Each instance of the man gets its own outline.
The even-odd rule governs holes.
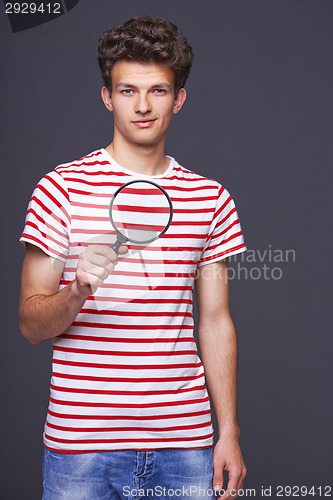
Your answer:
[[[222,498],[231,498],[242,487],[246,471],[239,446],[239,429],[236,410],[237,341],[228,303],[227,256],[246,250],[234,202],[228,192],[219,183],[196,174],[178,164],[175,159],[164,154],[165,139],[172,116],[180,111],[186,99],[185,83],[192,63],[193,51],[178,28],[169,21],[142,16],[105,32],[99,40],[98,57],[104,83],[102,98],[106,107],[114,115],[114,135],[111,144],[76,161],[60,165],[39,182],[31,199],[21,240],[27,245],[23,264],[19,320],[22,333],[32,344],[53,338],[53,367],[49,407],[44,434],[44,500],[71,499],[168,498],[215,498],[212,488],[222,490],[224,469],[229,472],[228,489]],[[121,244],[118,257],[111,247],[116,238],[108,214],[110,200],[118,187],[134,179],[152,180],[166,190],[173,202],[173,220],[163,237],[148,245]],[[203,364],[198,356],[193,336],[192,291],[195,280],[199,313],[199,339]],[[219,427],[219,438],[213,452],[213,434],[206,382],[214,406]]]

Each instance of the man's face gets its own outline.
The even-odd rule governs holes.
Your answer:
[[[130,144],[153,146],[165,141],[167,131],[172,115],[178,112],[185,100],[186,94],[185,90],[181,89],[177,96],[174,95],[174,72],[165,65],[153,63],[143,63],[123,61],[118,61],[111,70],[112,92],[111,97],[104,86],[102,96],[106,106],[114,115],[114,138],[117,140],[121,139]]]

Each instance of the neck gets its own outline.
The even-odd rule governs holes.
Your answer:
[[[117,163],[131,171],[141,174],[150,175],[159,175],[166,171],[169,165],[169,160],[164,153],[164,142],[157,145],[146,145],[128,144],[119,137],[118,141],[115,135],[112,143],[106,148],[105,148],[108,153]]]

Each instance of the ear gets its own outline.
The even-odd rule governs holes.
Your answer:
[[[179,112],[183,105],[186,99],[186,92],[184,88],[181,88],[178,93],[175,99],[173,107],[173,114],[175,114]]]
[[[111,112],[113,111],[112,102],[111,97],[108,90],[104,85],[101,91],[101,96],[104,103],[107,109]]]

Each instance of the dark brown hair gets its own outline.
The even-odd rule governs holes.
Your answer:
[[[180,89],[184,86],[189,74],[194,55],[191,47],[178,27],[169,21],[162,18],[153,19],[147,15],[132,18],[122,25],[111,28],[105,31],[101,36],[98,42],[98,62],[100,67],[103,80],[110,93],[112,92],[111,71],[116,62],[123,60],[130,61],[162,63],[174,70],[175,78],[174,91],[176,95]]]

